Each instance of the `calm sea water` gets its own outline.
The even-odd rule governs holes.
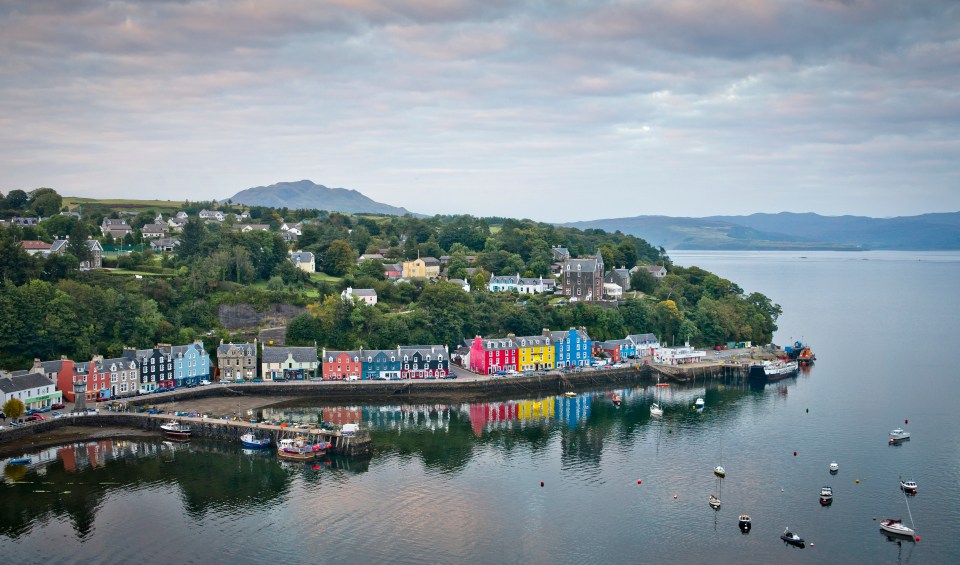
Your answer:
[[[495,563],[772,563],[960,563],[960,442],[956,404],[960,397],[952,343],[960,332],[956,284],[960,277],[960,253],[761,253],[679,252],[671,255],[679,265],[698,265],[766,295],[784,307],[776,342],[786,344],[801,337],[813,346],[819,361],[811,371],[756,392],[732,383],[701,383],[664,391],[665,417],[652,422],[648,409],[657,387],[622,388],[623,404],[618,409],[610,401],[612,391],[599,390],[573,398],[541,397],[478,404],[330,406],[301,401],[296,407],[266,407],[264,412],[338,421],[362,420],[372,431],[376,454],[368,460],[329,458],[318,466],[282,465],[269,455],[244,452],[235,446],[197,441],[182,445],[153,441],[84,442],[38,452],[30,468],[3,465],[0,487],[0,553],[5,563],[88,562]],[[893,542],[879,532],[876,517],[909,517],[897,480],[900,475],[918,480],[920,492],[908,502],[922,542]],[[721,461],[728,473],[720,488],[721,510],[710,510],[706,497],[718,488],[711,469]],[[809,541],[805,550],[786,546],[777,537],[788,526]],[[914,438],[895,447],[886,444],[890,428],[908,428]],[[737,515],[750,512],[755,526],[747,536],[738,532]],[[835,503],[821,508],[817,494],[823,485],[834,487]],[[702,414],[689,407],[698,395],[707,401]],[[837,476],[827,471],[833,459],[841,466]]]

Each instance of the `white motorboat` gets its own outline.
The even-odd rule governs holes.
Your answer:
[[[833,497],[833,493],[832,488],[828,486],[825,486],[821,488],[819,499],[822,505],[828,505],[832,503]]]
[[[908,439],[910,438],[910,433],[901,428],[896,428],[890,432],[890,439],[894,441],[898,441]]]
[[[900,488],[905,492],[911,494],[916,494],[917,492],[918,486],[916,482],[912,480],[903,480],[901,477],[900,481]]]
[[[723,466],[719,465],[715,467],[714,472],[715,475],[721,478],[725,478],[725,470]]]
[[[175,420],[170,420],[160,425],[161,430],[169,437],[179,439],[189,438],[191,434],[191,425]]]
[[[834,461],[829,464],[829,469],[831,473],[837,473],[839,469],[839,465]]]
[[[695,408],[700,409],[704,408],[705,403],[703,398],[697,398],[694,404]]]

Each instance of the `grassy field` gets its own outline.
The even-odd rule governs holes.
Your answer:
[[[68,207],[72,211],[76,211],[77,208],[83,206],[94,206],[114,208],[140,212],[147,210],[155,210],[159,212],[178,211],[184,207],[184,201],[162,200],[109,199],[99,199],[76,197],[63,197],[63,205]]]

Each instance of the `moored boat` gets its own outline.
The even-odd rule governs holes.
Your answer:
[[[805,540],[797,534],[790,531],[787,527],[784,532],[780,537],[783,541],[789,544],[802,548],[805,544]]]
[[[565,392],[564,395],[569,398],[574,398],[578,395],[574,392]]]
[[[837,473],[839,469],[839,465],[834,461],[829,464],[829,471],[832,473]]]
[[[901,477],[900,481],[900,488],[905,492],[909,494],[917,494],[918,485],[915,481],[911,480],[903,480]]]
[[[17,465],[27,465],[31,463],[32,459],[28,457],[17,458],[8,460],[8,464]]]
[[[741,514],[738,519],[738,526],[743,533],[749,532],[752,526],[752,521],[750,516],[746,514]]]
[[[714,468],[714,474],[719,477],[722,478],[726,477],[725,476],[725,470],[723,466],[719,465]]]
[[[748,377],[751,381],[760,382],[771,382],[794,376],[798,373],[798,363],[795,361],[786,362],[782,360],[776,360],[774,361],[765,361],[750,365]]]
[[[828,486],[825,486],[821,488],[819,497],[820,503],[825,506],[831,504],[833,499],[833,493],[832,488]]]
[[[278,458],[293,461],[311,461],[325,454],[327,446],[324,442],[312,443],[305,437],[300,436],[289,438],[284,438],[279,441],[277,452]]]
[[[907,536],[912,538],[915,534],[915,530],[907,526],[899,519],[884,519],[880,521],[880,529],[887,533],[897,535]]]
[[[721,504],[720,500],[716,495],[710,494],[708,499],[708,503],[711,507],[715,509],[719,509]]]
[[[889,433],[891,441],[899,441],[911,438],[910,437],[910,433],[901,428],[896,428]]]
[[[704,407],[705,403],[704,399],[702,398],[697,398],[694,404],[694,407],[698,409],[702,409]]]
[[[171,420],[159,425],[165,435],[173,439],[188,439],[191,435],[191,425],[175,420]]]
[[[622,399],[620,395],[618,394],[614,394],[612,401],[613,405],[617,407],[620,407],[622,403]]]
[[[240,439],[243,447],[248,448],[259,449],[269,447],[271,443],[270,437],[257,437],[253,432],[249,432],[242,435]]]

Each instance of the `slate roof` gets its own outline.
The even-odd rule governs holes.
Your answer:
[[[41,387],[54,385],[55,383],[44,375],[40,373],[30,373],[22,371],[18,371],[3,376],[0,380],[0,390],[8,394],[12,392],[24,391]]]
[[[427,256],[429,257],[425,257],[421,258],[425,266],[439,266],[441,262],[437,259],[433,257]]]
[[[375,297],[378,295],[374,289],[352,289],[352,294],[355,296],[371,296]]]
[[[60,253],[64,250],[70,240],[61,239],[57,239],[52,243],[50,248],[50,252],[55,254]],[[99,241],[91,239],[86,240],[87,247],[91,249],[91,251],[97,250],[98,248],[102,249],[99,243]]]
[[[235,347],[239,349],[241,355],[247,356],[256,355],[256,350],[255,343],[250,342],[236,344],[232,343],[224,343],[218,346],[217,351],[217,356],[226,356],[230,349]]]
[[[280,363],[286,361],[288,356],[292,356],[294,361],[300,363],[316,363],[318,359],[316,347],[291,347],[263,346],[262,363]]]
[[[554,261],[563,261],[570,258],[570,253],[568,249],[564,247],[552,247],[551,250],[553,257]]]
[[[314,260],[314,256],[312,252],[292,252],[290,258],[290,259],[294,264],[303,263],[308,263]]]
[[[175,357],[183,356],[186,355],[190,348],[196,349],[199,356],[203,356],[205,353],[202,343],[194,342],[194,343],[183,345],[178,345],[172,346],[171,350],[171,354]]]
[[[632,334],[627,336],[627,339],[634,343],[636,345],[646,342],[654,342],[658,341],[656,336],[651,333],[646,333],[644,334]]]
[[[538,336],[521,336],[513,338],[518,347],[528,347],[547,346],[551,345],[551,339],[547,336],[540,335]]]

